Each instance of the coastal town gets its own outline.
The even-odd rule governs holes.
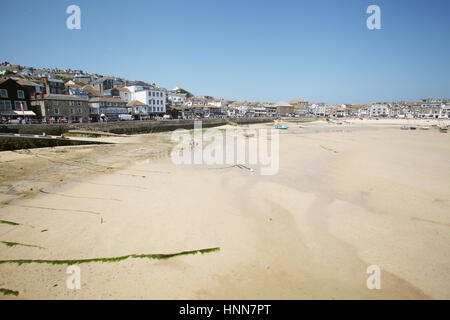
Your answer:
[[[355,314],[353,304],[371,300],[416,300],[412,308],[398,307],[417,315],[423,300],[450,300],[450,91],[449,64],[450,0],[375,1],[293,0],[267,1],[44,1],[20,0],[2,2],[2,19],[8,31],[3,32],[0,65],[0,302],[11,310],[24,300],[43,300],[33,304],[32,315],[49,313],[45,301],[76,300],[106,300],[98,310],[100,318],[117,309],[104,307],[108,300],[144,300],[142,311],[158,319],[289,319],[310,310],[319,315],[321,300],[333,301],[332,313]]]
[[[236,101],[210,96],[198,96],[180,87],[169,89],[160,87],[155,83],[151,83],[85,72],[80,70],[49,68],[34,68],[3,62],[0,66],[0,119],[3,124],[112,122],[118,121],[216,118],[239,117],[286,117],[309,118],[344,118],[377,119],[381,118],[404,119],[448,119],[450,115],[450,99],[438,98],[424,98],[419,101],[375,102],[368,104],[343,104],[339,105],[322,102],[311,102],[304,99],[272,102],[256,101]]]

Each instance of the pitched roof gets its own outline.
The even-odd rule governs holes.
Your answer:
[[[88,100],[91,102],[99,101],[104,102],[123,103],[126,103],[119,97],[93,97]]]
[[[90,94],[94,96],[100,96],[100,92],[93,87],[93,86],[88,84],[88,85],[83,86],[82,89],[83,89]]]
[[[88,99],[87,98],[83,98],[79,96],[75,95],[71,95],[55,94],[50,94],[45,96],[44,95],[44,100],[57,100],[72,101],[76,100],[77,101],[88,101]]]
[[[41,84],[34,82],[30,80],[24,79],[22,79],[17,81],[20,85],[25,86],[29,86],[38,87],[42,86]]]
[[[284,101],[280,101],[280,102],[274,104],[273,106],[276,107],[292,107],[292,105]]]
[[[91,83],[95,85],[96,84],[101,83],[107,80],[114,80],[114,78],[112,77],[102,77],[100,78],[95,80]]]
[[[127,107],[138,106],[147,106],[146,104],[141,102],[142,101],[134,100],[132,101],[130,101],[127,105]]]

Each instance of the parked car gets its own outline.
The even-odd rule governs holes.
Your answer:
[[[19,129],[8,128],[7,126],[3,125],[1,125],[0,128],[0,133],[19,133]]]
[[[118,117],[120,121],[129,121],[134,120],[133,116],[129,114],[119,114]]]

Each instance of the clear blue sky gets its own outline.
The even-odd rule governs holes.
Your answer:
[[[450,1],[446,0],[341,0],[268,1],[258,0],[179,0],[165,1],[131,0],[126,1],[74,0],[16,0],[2,2],[2,26],[0,60],[28,66],[70,68],[91,72],[153,82],[170,89],[178,85],[198,95],[209,95],[237,100],[278,101],[305,98],[311,101],[337,103],[368,103],[376,101],[413,100],[429,97],[450,98]],[[371,3],[380,6],[382,30],[369,31],[366,27],[366,9]],[[66,8],[73,3],[81,7],[81,30],[67,30],[66,25]]]

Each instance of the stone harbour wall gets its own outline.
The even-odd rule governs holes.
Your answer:
[[[181,128],[186,129],[194,129],[194,120],[151,120],[149,121],[125,121],[97,123],[84,123],[62,124],[11,124],[6,127],[13,128],[19,129],[19,134],[41,134],[45,132],[48,135],[60,135],[71,130],[75,130],[99,132],[105,132],[117,134],[137,134],[170,131]],[[247,124],[271,122],[276,118],[234,118],[230,119],[202,119],[202,127],[212,127],[224,125],[230,122],[238,124]]]

